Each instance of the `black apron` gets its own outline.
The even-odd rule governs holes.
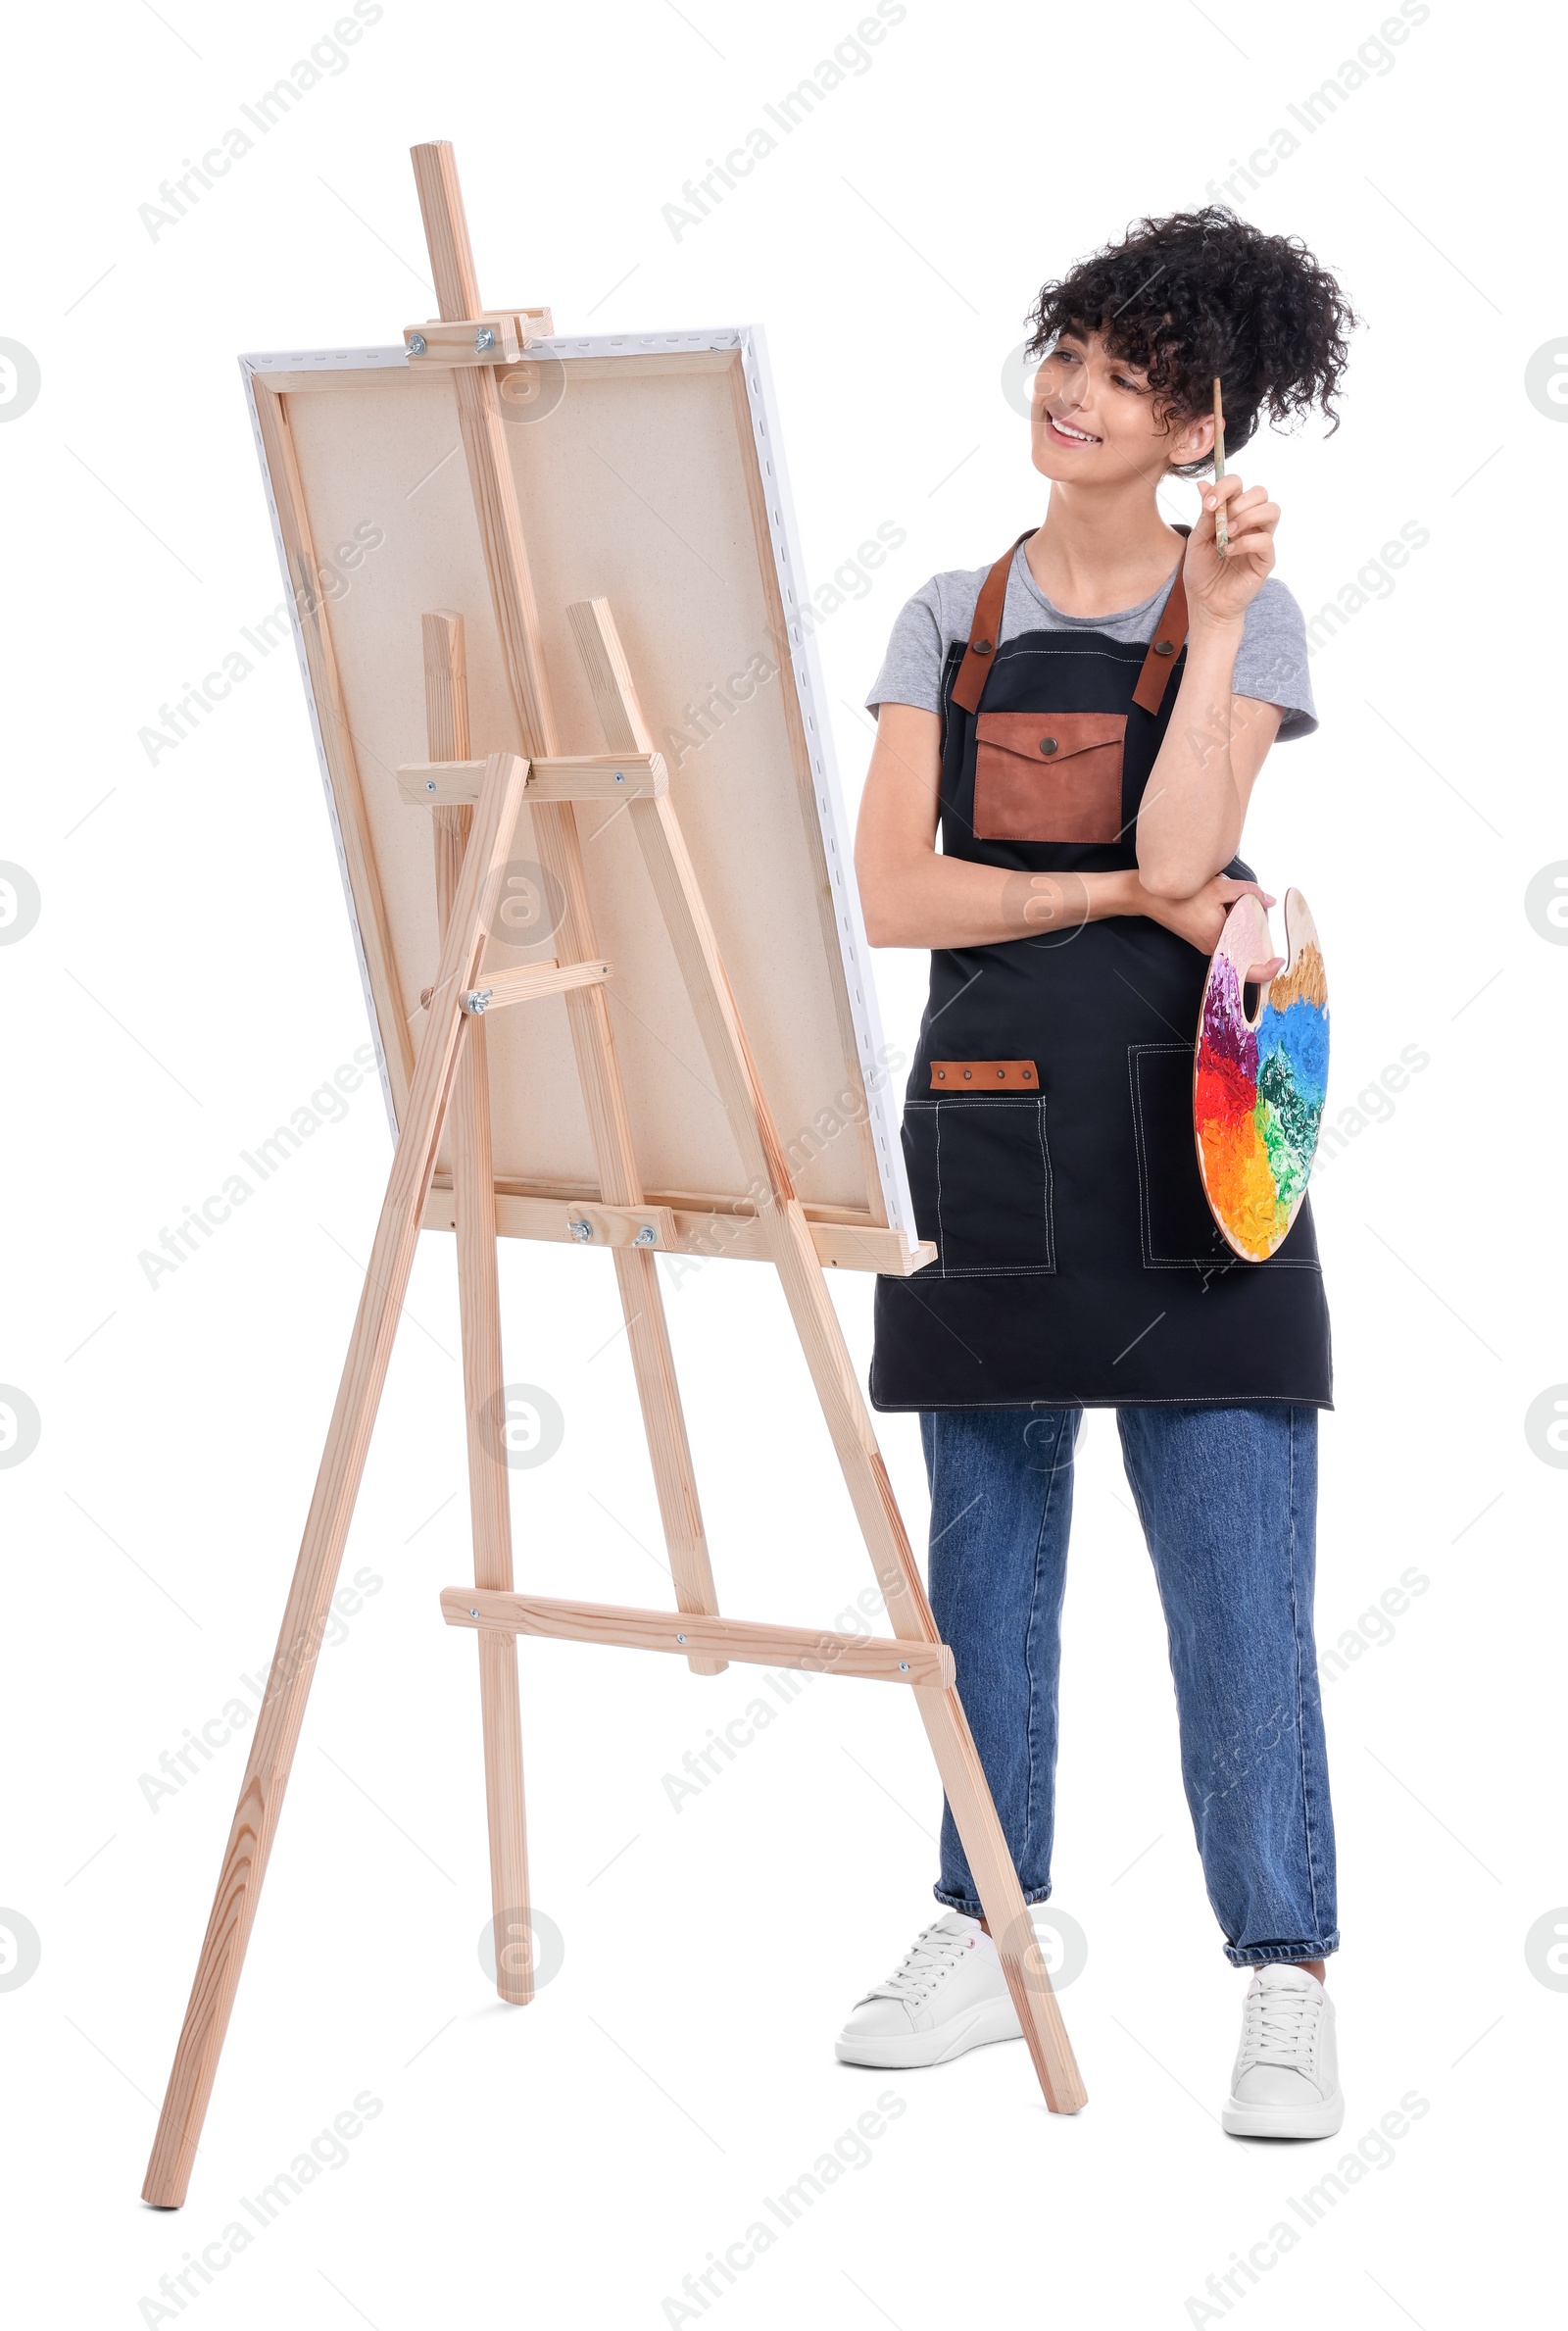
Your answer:
[[[1333,1407],[1329,1319],[1308,1199],[1279,1250],[1262,1264],[1237,1258],[1215,1225],[1199,1177],[1192,1106],[1195,1049],[1208,957],[1147,917],[1116,917],[1058,933],[932,953],[929,1000],[906,1098],[903,1140],[919,1236],[937,1244],[938,1260],[908,1277],[878,1276],[870,1397],[878,1411],[1287,1401]],[[1138,806],[1171,716],[1185,660],[1187,605],[1179,567],[1148,648],[1090,630],[1027,632],[997,646],[1013,550],[986,577],[967,647],[952,646],[943,674],[942,851],[1026,874],[1134,868]],[[1224,872],[1254,879],[1239,858]]]

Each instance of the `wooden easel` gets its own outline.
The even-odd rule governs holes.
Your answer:
[[[598,756],[561,756],[494,368],[473,342],[523,340],[526,313],[482,310],[451,145],[415,147],[414,164],[442,320],[428,330],[452,375],[495,614],[526,758],[504,752],[470,761],[462,619],[437,611],[423,617],[428,761],[398,771],[405,799],[430,807],[443,939],[437,979],[427,992],[415,1070],[326,1444],[145,2180],[142,2198],[160,2207],[183,2204],[337,1579],[443,1131],[451,1127],[475,1585],[442,1592],[446,1621],[477,1630],[498,1994],[518,2006],[532,1998],[531,1951],[502,1949],[503,1937],[529,1932],[516,1639],[520,1631],[680,1654],[695,1673],[718,1674],[732,1659],[895,1681],[912,1689],[1050,2109],[1078,2110],[1084,2090],[942,1644],[714,942],[714,937],[607,602],[581,602],[568,612],[610,750]],[[776,1267],[896,1634],[877,1638],[725,1619],[718,1612],[652,1245],[635,1224],[644,1194],[616,1057],[573,804],[625,802],[748,1177],[771,1193],[759,1217],[767,1256]],[[484,1012],[563,994],[589,1122],[678,1606],[672,1613],[514,1593],[507,1469],[493,1413],[503,1377]],[[519,813],[526,797],[541,862],[564,897],[556,962],[479,976]]]

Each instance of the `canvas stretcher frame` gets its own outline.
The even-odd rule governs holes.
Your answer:
[[[788,767],[815,898],[792,898],[768,956],[753,967],[741,918],[719,936],[821,1258],[827,1266],[907,1273],[933,1258],[916,1236],[900,1141],[891,1054],[879,1023],[813,633],[761,330],[749,326],[673,334],[553,335],[529,343],[529,363],[561,371],[561,412],[512,433],[514,445],[545,444],[594,388],[603,396],[653,368],[710,368],[735,410],[733,496],[744,490],[757,553],[756,611],[740,636],[775,662],[776,675],[725,733],[705,741],[690,778],[667,749],[671,785],[695,849],[710,831],[682,791],[713,793],[721,755],[760,762],[753,798],[781,799]],[[252,354],[240,360],[360,967],[393,1132],[411,1074],[409,935],[393,926],[400,868],[388,865],[389,755],[346,698],[348,661],[338,644],[382,586],[391,550],[377,549],[337,598],[328,521],[312,507],[320,489],[308,433],[389,399],[428,398],[441,382],[417,375],[404,348]],[[650,1075],[632,1096],[664,1237],[685,1253],[761,1259],[747,1196],[707,1157],[685,1175],[660,1173],[658,1101]],[[595,1193],[583,1154],[553,1173],[510,1171],[505,1128],[498,1122],[498,1222],[503,1234],[566,1240]],[[815,1025],[767,1028],[767,962],[782,982],[805,957],[829,992],[813,997]],[[466,597],[444,576],[439,602],[468,613],[470,657],[482,646],[473,622],[483,567],[466,556]],[[634,653],[625,581],[606,559],[579,570],[610,596]],[[428,1226],[452,1227],[445,1161],[431,1194]],[[501,733],[494,670],[487,716],[475,706],[487,745],[521,743]],[[462,475],[458,463],[416,485],[419,507]],[[832,1181],[816,1188],[821,1161],[802,1162],[815,1143],[832,1154]],[[676,1045],[687,1066],[701,1054],[688,1027]],[[550,1079],[559,1101],[569,1081],[562,1055]],[[766,693],[766,753],[753,753]],[[721,554],[700,536],[693,555],[704,565]],[[773,858],[795,838],[788,828],[773,834]],[[601,1235],[636,1235],[614,1221],[595,1226]],[[657,742],[672,726],[650,708]],[[518,1066],[514,1082],[533,1082],[533,1063]],[[812,1065],[791,1079],[803,1044]],[[730,889],[708,873],[710,898]]]

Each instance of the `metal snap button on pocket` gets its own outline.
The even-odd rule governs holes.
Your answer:
[[[1040,740],[1039,749],[1042,755],[1050,756],[1055,753],[1058,748],[1056,738],[1048,736]]]

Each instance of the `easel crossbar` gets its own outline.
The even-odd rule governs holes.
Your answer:
[[[485,974],[481,984],[462,992],[460,1003],[465,1014],[482,1015],[485,1011],[606,982],[611,974],[611,965],[605,961],[585,961],[564,965],[554,959],[542,963]],[[436,990],[431,986],[420,991],[420,1010],[427,1009]]]
[[[574,802],[595,803],[656,797],[668,793],[667,769],[660,753],[651,751],[580,756],[537,756],[528,763],[527,795],[530,802]],[[412,806],[427,807],[475,802],[486,767],[482,760],[400,764],[397,775],[401,799]]]
[[[614,1606],[452,1586],[440,1594],[446,1623],[484,1633],[527,1634],[673,1653],[686,1658],[701,1652],[724,1659],[920,1686],[950,1687],[956,1678],[953,1654],[946,1644],[749,1622],[706,1614]]]
[[[610,977],[611,966],[602,960],[563,965],[554,962],[482,974],[481,982],[463,996],[464,1011],[478,1013],[604,982]]]

